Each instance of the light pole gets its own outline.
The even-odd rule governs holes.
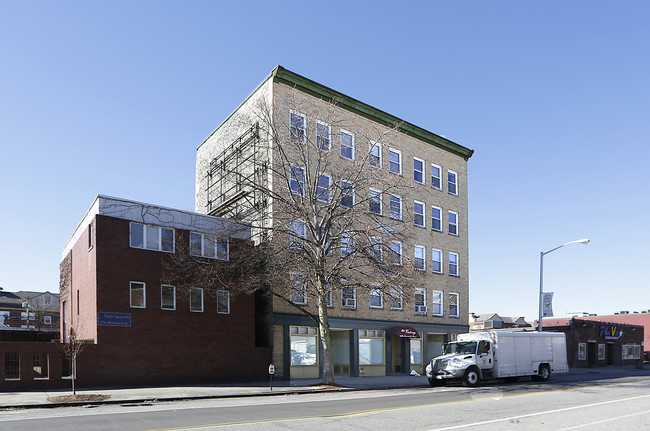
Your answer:
[[[577,243],[586,244],[591,241],[588,239],[579,239],[581,240],[576,240],[565,243],[548,251],[540,253],[540,277],[539,300],[539,310],[538,331],[542,333],[543,301],[542,303],[543,294],[543,261],[544,255],[548,254],[558,249],[568,245]]]

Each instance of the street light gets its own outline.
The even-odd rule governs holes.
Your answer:
[[[588,239],[579,239],[581,240],[576,240],[565,243],[548,251],[540,253],[540,277],[539,300],[539,310],[538,331],[542,332],[543,303],[542,301],[543,295],[543,261],[544,255],[548,254],[558,249],[571,244],[575,244],[579,243],[582,244],[586,244],[591,241]]]

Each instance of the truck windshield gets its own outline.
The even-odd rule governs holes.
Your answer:
[[[445,347],[443,354],[475,354],[476,350],[477,342],[451,342],[453,343],[448,343]]]

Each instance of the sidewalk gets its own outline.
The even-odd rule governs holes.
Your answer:
[[[105,395],[107,399],[100,401],[93,401],[66,403],[48,401],[48,398],[72,394],[70,390],[31,391],[17,392],[0,392],[0,409],[21,408],[37,408],[58,407],[68,405],[89,405],[113,403],[122,404],[137,404],[146,402],[235,397],[264,396],[341,391],[425,387],[429,386],[426,376],[387,376],[383,377],[336,377],[337,387],[322,386],[319,379],[310,379],[286,381],[274,381],[271,389],[268,381],[264,382],[223,385],[201,385],[165,387],[123,387],[84,389],[77,390],[77,395]],[[636,369],[631,366],[621,366],[619,367],[585,368],[570,369],[569,373],[553,375],[553,381],[570,381],[581,376],[592,378],[611,378],[644,375],[650,376],[650,369]]]

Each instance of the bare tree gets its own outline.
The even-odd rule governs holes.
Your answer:
[[[237,258],[239,267],[246,268],[237,280],[243,281],[232,289],[267,290],[277,301],[288,304],[311,318],[318,327],[323,353],[323,383],[334,383],[334,364],[329,317],[333,301],[338,300],[342,303],[351,288],[366,291],[400,303],[408,302],[412,289],[402,289],[417,274],[402,251],[404,243],[412,233],[406,208],[399,197],[410,188],[402,176],[378,167],[381,162],[381,148],[397,135],[397,126],[362,130],[333,103],[306,103],[293,99],[272,107],[260,103],[255,111],[250,129],[232,145],[235,156],[218,155],[211,164],[219,190],[236,190],[241,202],[252,196],[262,196],[262,201],[250,201],[250,207],[228,212],[225,207],[235,208],[234,199],[221,198],[224,208],[216,207],[214,213],[249,223],[258,234],[256,248]],[[185,275],[187,279],[198,278],[208,282],[202,285],[219,284],[206,262],[176,253],[167,274]],[[354,131],[356,140],[354,160],[346,160],[333,150],[332,128]],[[256,145],[245,146],[253,138]]]
[[[63,344],[61,344],[64,353],[66,357],[70,362],[71,368],[71,380],[73,395],[76,395],[77,362],[78,357],[88,343],[86,340],[78,339],[77,336],[77,331],[72,327],[70,327],[69,332]]]

